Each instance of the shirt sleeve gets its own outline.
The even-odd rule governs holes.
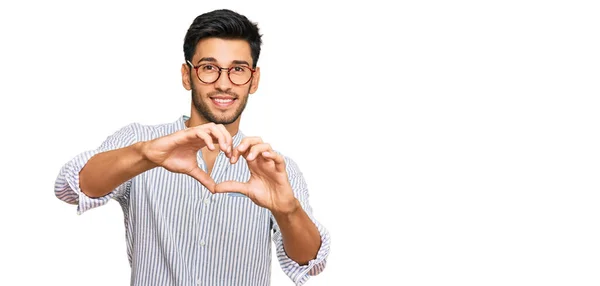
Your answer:
[[[318,229],[321,239],[321,245],[314,260],[309,261],[307,265],[300,265],[296,262],[287,256],[284,249],[282,236],[276,221],[271,214],[271,220],[273,224],[274,233],[272,237],[276,247],[276,254],[280,265],[285,274],[297,285],[302,285],[312,276],[316,276],[324,270],[326,264],[326,260],[329,254],[330,246],[330,236],[328,230],[313,217],[312,209],[308,200],[309,197],[307,185],[302,174],[293,160],[286,158],[286,166],[289,178],[294,194],[299,201],[303,209]]]
[[[122,128],[113,134],[107,137],[103,143],[96,149],[83,152],[79,154],[65,164],[61,169],[55,181],[54,191],[57,198],[67,203],[77,205],[77,213],[80,215],[90,209],[104,205],[112,198],[122,197],[129,189],[131,185],[131,180],[126,181],[108,194],[102,197],[96,198],[89,197],[81,191],[79,183],[79,173],[91,157],[99,153],[121,148],[126,147],[136,142],[136,137],[132,129],[133,123]]]

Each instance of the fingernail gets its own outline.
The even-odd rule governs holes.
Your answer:
[[[228,152],[230,153],[232,150],[232,148],[230,144],[227,149]]]

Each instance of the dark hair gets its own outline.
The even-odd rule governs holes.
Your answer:
[[[247,41],[250,46],[254,69],[256,67],[260,52],[262,41],[257,24],[250,22],[247,17],[227,9],[220,9],[197,16],[189,28],[185,36],[183,48],[185,59],[190,61],[196,50],[196,47],[199,41],[205,38],[213,37],[225,39],[241,39]]]

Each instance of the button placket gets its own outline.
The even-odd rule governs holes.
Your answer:
[[[208,197],[210,193],[206,187],[198,182],[200,186],[200,191],[198,194],[196,203],[198,211],[196,214],[198,218],[200,226],[198,230],[197,237],[196,251],[197,258],[196,260],[199,264],[196,265],[195,274],[198,275],[196,281],[196,285],[202,285],[202,278],[206,269],[203,268],[202,265],[207,258],[205,248],[207,244],[205,238],[207,237],[208,225],[207,225],[209,221],[207,213],[208,213],[207,209],[210,205],[206,203]],[[207,172],[206,164],[202,157],[201,151],[198,151],[197,159],[199,168],[203,171]]]

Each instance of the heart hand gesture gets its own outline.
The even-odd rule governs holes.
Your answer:
[[[200,182],[212,192],[216,184],[212,178],[208,174],[198,167],[197,156],[197,152],[202,148],[206,147],[210,150],[214,150],[218,148],[225,152],[228,157],[231,157],[231,149],[232,139],[230,134],[222,124],[207,123],[205,124],[185,129],[166,136],[161,137],[146,142],[142,148],[142,152],[147,160],[172,172],[186,174],[194,178]],[[219,143],[216,148],[214,143]]]
[[[215,193],[234,192],[242,193],[251,199],[255,204],[268,209],[274,212],[292,212],[298,205],[289,182],[284,159],[281,155],[274,152],[269,144],[263,142],[261,138],[257,137],[246,137],[242,141],[233,151],[230,158],[232,164],[237,162],[240,156],[244,157],[247,162],[250,172],[250,179],[245,183],[234,181],[229,181],[223,182],[215,186]]]

